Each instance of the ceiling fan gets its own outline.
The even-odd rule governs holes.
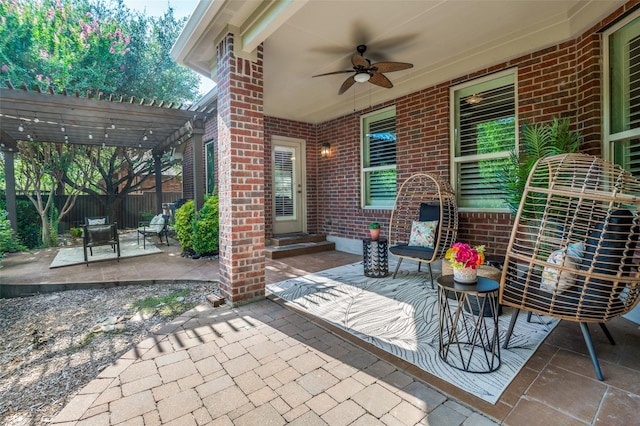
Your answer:
[[[358,53],[353,55],[351,59],[353,66],[351,70],[337,71],[312,76],[315,77],[345,73],[356,73],[348,77],[341,86],[338,93],[340,95],[347,91],[356,81],[361,83],[368,82],[386,88],[392,88],[393,84],[383,73],[408,69],[413,67],[414,64],[398,62],[379,62],[372,64],[370,60],[363,57],[367,49],[366,45],[358,45],[356,49]]]

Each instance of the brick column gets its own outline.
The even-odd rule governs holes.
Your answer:
[[[264,134],[262,48],[259,47],[257,61],[252,61],[236,57],[233,51],[233,34],[228,34],[217,47],[218,129],[219,224],[220,266],[220,289],[228,303],[235,305],[263,298],[265,294],[265,277],[264,162]]]

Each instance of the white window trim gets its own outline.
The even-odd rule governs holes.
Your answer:
[[[602,115],[601,119],[602,125],[602,147],[601,145],[603,159],[612,162],[614,161],[613,155],[614,151],[613,146],[615,142],[627,139],[631,137],[636,137],[640,136],[640,129],[635,129],[614,134],[610,134],[611,129],[610,120],[611,109],[610,98],[610,57],[609,40],[610,36],[634,20],[640,17],[640,11],[636,11],[613,25],[602,33],[601,44],[603,50],[602,73],[602,96],[601,100],[602,108]]]
[[[364,156],[364,134],[363,130],[364,126],[364,122],[367,118],[384,113],[389,111],[393,111],[396,118],[396,136],[397,134],[397,122],[396,105],[390,106],[367,113],[360,116],[360,184],[361,200],[360,205],[362,210],[393,210],[393,205],[389,206],[374,206],[366,204],[366,191],[365,178],[366,172],[382,170],[396,170],[397,164],[397,144],[396,147],[396,163],[392,166],[371,167],[367,168],[363,166],[365,161]]]
[[[456,117],[455,92],[462,89],[480,84],[492,80],[510,75],[514,76],[514,87],[515,123],[516,127],[515,136],[515,149],[517,154],[519,147],[519,123],[518,112],[519,108],[518,103],[518,68],[514,67],[506,70],[494,73],[459,84],[450,87],[449,92],[450,118],[449,116],[450,132],[450,179],[454,192],[457,192],[458,183],[457,180],[457,167],[458,163],[486,159],[492,159],[505,158],[509,156],[508,152],[474,155],[476,156],[465,156],[463,160],[455,156],[456,148],[455,121]],[[508,213],[510,213],[509,207],[501,208],[493,208],[459,207],[459,211],[464,212]]]

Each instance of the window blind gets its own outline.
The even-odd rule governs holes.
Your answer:
[[[497,88],[463,98],[460,103],[459,135],[458,156],[483,154],[507,151],[513,149],[515,141],[515,102],[514,85]],[[476,103],[469,103],[470,96],[476,96],[480,101]]]
[[[293,165],[292,152],[284,151],[274,151],[275,161],[275,213],[276,217],[288,217],[294,215],[294,206],[293,199],[294,195],[293,180]]]

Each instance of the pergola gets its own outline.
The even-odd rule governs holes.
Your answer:
[[[150,151],[155,160],[157,204],[160,211],[162,202],[161,166],[160,159],[165,152],[175,149],[189,140],[193,142],[194,196],[198,207],[204,198],[204,171],[202,151],[202,139],[204,128],[204,121],[211,112],[199,105],[178,105],[161,101],[110,96],[105,98],[102,94],[73,92],[54,93],[53,89],[31,91],[25,86],[16,89],[10,82],[5,82],[7,87],[0,87],[0,150],[4,152],[7,190],[7,208],[12,227],[17,230],[14,158],[18,141],[27,141],[127,147]]]

